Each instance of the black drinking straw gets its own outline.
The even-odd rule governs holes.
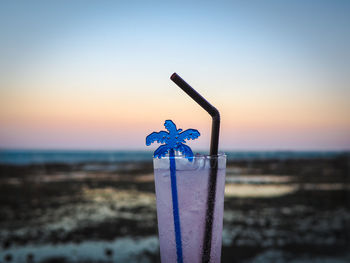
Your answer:
[[[210,262],[211,247],[212,233],[213,219],[215,202],[216,191],[217,171],[218,143],[219,139],[220,121],[220,115],[218,110],[213,106],[196,91],[178,75],[174,72],[170,78],[174,82],[186,93],[211,115],[212,119],[212,129],[211,134],[210,153],[211,159],[210,163],[211,165],[209,181],[207,202],[206,217],[204,238],[203,245],[202,262]]]

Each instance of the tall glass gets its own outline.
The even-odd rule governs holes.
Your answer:
[[[216,194],[211,249],[211,258],[210,262],[220,262],[221,253],[223,218],[225,179],[226,161],[226,155],[222,154],[216,157],[198,155],[194,157],[192,162],[182,156],[175,156],[176,170],[177,191],[181,234],[183,262],[194,263],[201,262],[205,225],[210,167],[211,158],[216,158],[218,165],[216,188]],[[156,194],[158,226],[161,258],[161,262],[177,262],[172,199],[170,172],[170,156],[160,158],[153,158]]]

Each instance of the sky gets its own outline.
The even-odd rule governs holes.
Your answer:
[[[201,132],[201,137],[190,144],[194,149],[209,150],[211,117],[168,78],[175,71],[220,111],[222,120],[219,146],[221,150],[350,150],[350,1],[162,1],[3,1],[0,5],[0,149],[32,149],[145,150],[145,136],[154,131],[164,130],[164,121],[171,118],[181,129],[194,128]]]

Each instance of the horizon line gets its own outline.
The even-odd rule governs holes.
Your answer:
[[[3,151],[50,151],[63,152],[67,151],[76,152],[143,152],[147,153],[148,152],[152,153],[155,150],[143,149],[127,149],[123,148],[117,149],[90,149],[68,148],[12,148],[4,148],[0,147],[0,152]],[[329,152],[346,153],[350,152],[350,149],[224,149],[218,152]],[[196,151],[203,153],[204,152],[209,152],[209,150],[197,149]]]

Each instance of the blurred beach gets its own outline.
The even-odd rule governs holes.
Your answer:
[[[152,152],[72,151],[29,151],[1,150],[0,155],[0,262],[160,262],[159,252],[152,158]],[[222,262],[350,262],[350,152],[228,152],[226,177]]]

